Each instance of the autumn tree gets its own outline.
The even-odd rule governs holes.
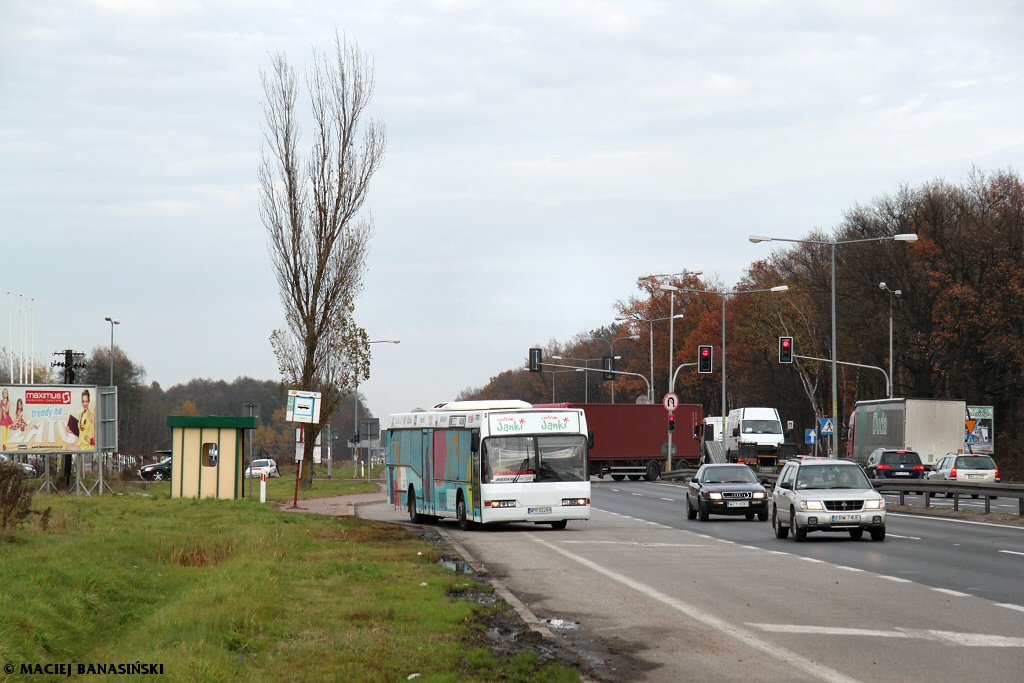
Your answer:
[[[274,331],[270,338],[285,388],[321,392],[321,420],[326,422],[359,381],[369,378],[369,355],[367,333],[353,320],[355,298],[361,289],[366,255],[372,233],[372,219],[362,211],[373,176],[383,159],[386,133],[382,123],[364,117],[374,86],[374,64],[356,45],[336,36],[333,53],[313,50],[313,64],[306,69],[305,81],[313,125],[312,144],[307,153],[300,150],[300,128],[298,120],[299,78],[283,53],[274,54],[269,72],[260,71],[264,95],[264,143],[259,176],[262,220],[268,234],[271,258],[285,312],[285,327]],[[312,463],[312,447],[321,425],[308,426],[304,463]],[[311,483],[312,469],[305,467],[304,482]]]

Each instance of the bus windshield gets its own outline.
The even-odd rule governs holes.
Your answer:
[[[565,435],[504,437],[492,437],[484,440],[482,456],[482,482],[487,483],[500,483],[554,481],[586,481],[586,441],[582,435]]]

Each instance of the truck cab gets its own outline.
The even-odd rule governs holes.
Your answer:
[[[754,466],[776,466],[780,448],[786,439],[780,417],[775,408],[761,407],[731,409],[728,415],[726,429],[726,461],[731,462],[741,462]]]

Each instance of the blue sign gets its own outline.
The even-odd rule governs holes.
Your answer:
[[[821,418],[821,427],[820,431],[822,435],[831,435],[834,433],[833,422],[833,418]]]
[[[805,444],[809,444],[812,445],[818,443],[817,432],[813,429],[805,429]]]

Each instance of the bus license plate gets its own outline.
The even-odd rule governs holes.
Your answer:
[[[859,515],[853,515],[847,514],[845,515],[832,515],[832,523],[858,523],[861,521]]]
[[[528,514],[550,514],[553,508],[550,507],[533,507],[528,509]]]
[[[740,501],[727,501],[727,507],[732,507],[736,508],[749,507],[749,502],[745,500]]]

